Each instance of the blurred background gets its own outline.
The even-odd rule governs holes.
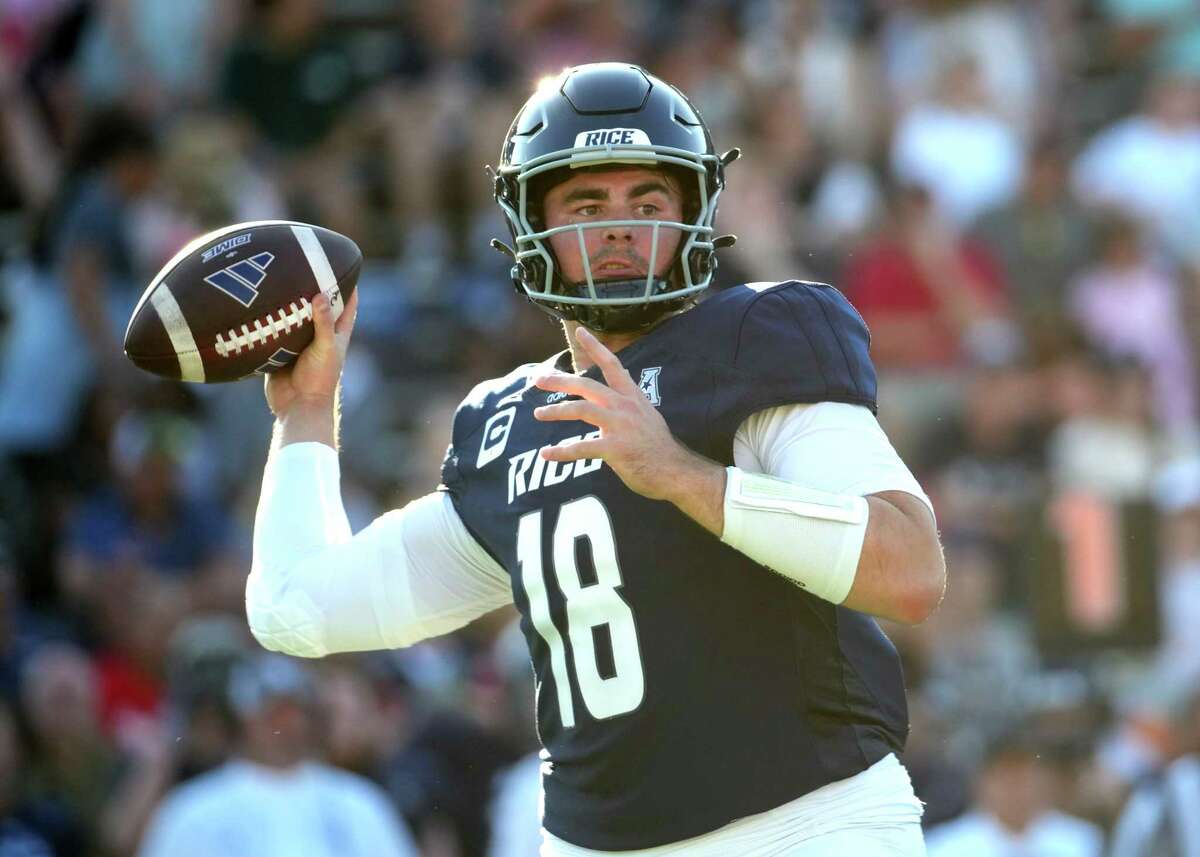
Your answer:
[[[530,667],[513,611],[495,614],[457,634],[405,650],[307,663],[258,655],[245,627],[241,593],[270,422],[259,383],[206,387],[157,383],[125,362],[119,346],[132,305],[154,272],[194,235],[235,221],[291,217],[349,234],[365,251],[359,321],[344,380],[343,491],[354,527],[435,487],[454,405],[475,382],[562,348],[558,328],[516,296],[488,239],[506,234],[485,175],[514,113],[540,77],[581,61],[636,60],[692,96],[722,149],[740,146],[718,222],[741,240],[722,256],[718,285],[799,277],[835,282],[869,321],[881,384],[881,422],[936,504],[951,575],[943,608],[922,627],[885,627],[904,656],[913,726],[905,759],[925,808],[931,855],[1200,855],[1200,449],[1197,443],[1197,349],[1200,338],[1200,4],[1194,0],[506,0],[91,0],[0,0],[0,856],[179,854],[535,855],[538,787]]]

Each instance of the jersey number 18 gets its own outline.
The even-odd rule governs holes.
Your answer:
[[[633,613],[617,591],[622,585],[612,524],[607,509],[597,497],[587,496],[561,505],[553,535],[551,563],[554,575],[565,598],[568,632],[580,694],[589,713],[596,719],[613,717],[636,709],[644,697],[644,676]],[[563,727],[572,728],[576,722],[563,638],[551,618],[542,552],[542,510],[526,513],[519,521],[517,547],[522,583],[529,601],[531,622],[550,650],[550,659]],[[596,655],[593,629],[607,625],[613,653],[613,675],[602,677]],[[576,558],[578,539],[588,540],[597,582],[584,586]]]

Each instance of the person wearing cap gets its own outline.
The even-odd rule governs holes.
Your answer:
[[[239,744],[235,756],[225,764],[172,790],[156,810],[138,852],[139,857],[218,857],[245,855],[264,857],[418,857],[417,847],[381,788],[362,777],[327,765],[317,758],[316,685],[308,669],[289,657],[266,653],[248,659],[234,668],[228,685],[229,702],[239,724]]]

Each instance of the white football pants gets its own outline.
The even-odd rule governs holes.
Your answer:
[[[842,781],[833,783],[772,810],[737,820],[717,830],[691,839],[637,851],[601,852],[572,845],[543,830],[540,857],[735,857],[923,857],[926,853],[920,823],[923,807],[914,794],[907,772],[892,754],[862,773]]]

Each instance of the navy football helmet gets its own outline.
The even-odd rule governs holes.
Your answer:
[[[685,306],[710,284],[716,265],[715,250],[733,243],[733,235],[713,239],[713,223],[724,182],[724,168],[739,155],[736,149],[718,157],[707,128],[691,102],[677,89],[633,64],[597,63],[567,69],[549,85],[539,87],[517,115],[506,136],[494,182],[495,197],[505,216],[516,246],[511,248],[495,240],[492,244],[513,257],[513,285],[538,307],[556,317],[576,320],[597,331],[629,331],[646,329],[664,314]],[[682,179],[685,195],[683,222],[656,220],[608,220],[546,228],[541,209],[546,190],[570,176],[569,170],[615,164],[637,164],[670,171]],[[650,263],[646,278],[607,280],[594,278],[585,255],[583,282],[564,282],[548,239],[557,233],[576,232],[583,253],[584,230],[634,226],[653,228]],[[674,229],[683,233],[672,265],[662,277],[655,276],[661,230]]]

